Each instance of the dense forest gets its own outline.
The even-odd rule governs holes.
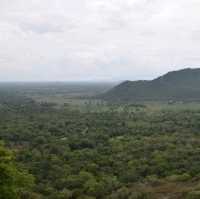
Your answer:
[[[87,103],[79,108],[66,104],[61,107],[54,106],[54,104],[37,102],[26,97],[1,91],[0,105],[0,199],[126,199],[196,199],[200,197],[200,109],[197,105],[192,109],[183,104],[181,109],[174,105],[170,108],[154,108],[150,105],[138,104],[97,104]]]

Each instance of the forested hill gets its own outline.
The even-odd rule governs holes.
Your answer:
[[[149,81],[126,81],[115,87],[106,93],[101,96],[103,98],[107,100],[122,101],[137,101],[160,100],[182,100],[186,101],[191,100],[200,100],[200,68],[194,69],[187,68],[182,70],[170,72],[153,80]]]

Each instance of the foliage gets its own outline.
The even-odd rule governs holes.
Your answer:
[[[16,199],[23,195],[24,192],[30,190],[31,187],[32,189],[33,183],[33,177],[27,173],[28,172],[18,170],[15,164],[14,165],[13,156],[10,150],[5,149],[2,143],[0,143],[0,199]]]
[[[0,139],[4,141],[10,150],[5,149],[4,145],[0,145],[0,195],[0,199],[11,199],[15,198],[26,199],[128,199],[158,199],[161,193],[166,194],[178,195],[182,199],[186,197],[197,197],[198,189],[194,189],[200,182],[200,115],[200,109],[159,109],[151,110],[148,106],[136,105],[121,105],[109,104],[94,110],[92,105],[87,109],[74,109],[70,105],[59,108],[52,106],[47,103],[37,103],[27,99],[19,98],[7,98],[12,101],[7,104],[0,102]],[[17,155],[14,160],[10,149]],[[35,185],[33,185],[33,175],[35,179]]]

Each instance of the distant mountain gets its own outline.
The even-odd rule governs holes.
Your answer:
[[[183,101],[194,100],[200,100],[200,68],[194,69],[187,68],[182,70],[170,72],[153,80],[149,81],[126,81],[115,87],[102,95],[101,97],[106,100],[111,101],[125,101],[129,102],[136,101],[149,101],[156,100],[160,101],[179,100]]]

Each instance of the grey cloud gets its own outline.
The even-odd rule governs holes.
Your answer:
[[[159,74],[172,70],[190,66],[200,66],[200,59],[199,57],[200,45],[199,29],[200,25],[200,0],[170,0],[166,1],[156,0],[78,0],[71,1],[67,0],[0,0],[0,80],[64,80],[105,79],[107,80],[152,78]]]
[[[47,23],[42,24],[44,23],[36,24],[24,23],[19,26],[21,27],[23,31],[31,31],[38,34],[52,33],[61,32],[63,31],[62,27],[58,25],[46,24]]]

